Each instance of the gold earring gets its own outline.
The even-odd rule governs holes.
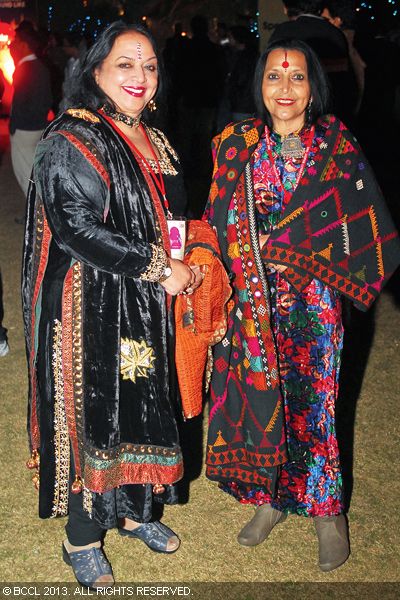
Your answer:
[[[147,107],[151,113],[157,110],[157,107],[155,102],[152,98],[148,103]]]

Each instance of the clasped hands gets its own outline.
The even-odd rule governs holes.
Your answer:
[[[163,286],[167,293],[174,296],[180,294],[190,295],[200,286],[204,278],[204,273],[200,265],[195,265],[189,266],[177,259],[170,259],[170,265],[173,273],[165,280],[160,284]],[[265,267],[275,270],[280,273],[284,272],[287,268],[287,266],[279,264],[267,263]],[[259,236],[260,249],[262,249],[269,237],[269,234],[263,234]]]
[[[177,259],[170,259],[170,264],[172,271],[171,275],[161,283],[167,293],[174,296],[180,294],[185,294],[190,295],[200,286],[204,278],[204,274],[201,269],[201,265],[195,265],[189,266]]]

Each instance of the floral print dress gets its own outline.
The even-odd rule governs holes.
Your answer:
[[[284,397],[286,433],[289,461],[281,467],[274,497],[271,497],[261,486],[247,486],[232,482],[221,487],[241,502],[259,505],[266,503],[281,511],[307,516],[323,516],[339,514],[343,511],[342,481],[335,427],[335,402],[338,392],[338,383],[343,334],[340,297],[336,292],[316,279],[299,293],[277,272],[270,268],[267,273],[270,288],[272,313],[272,323],[278,351],[282,392]],[[281,139],[279,135],[273,133],[270,138],[272,154],[277,168],[276,172],[271,168],[267,147],[266,137],[262,136],[253,156],[253,176],[257,217],[259,233],[270,233],[277,222],[297,183],[301,160],[282,158],[280,154]],[[316,130],[306,165],[306,172],[312,172],[315,149],[319,136]],[[285,191],[285,195],[277,178],[277,171]]]

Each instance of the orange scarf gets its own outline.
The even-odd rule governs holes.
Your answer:
[[[191,219],[188,223],[188,231],[184,262],[188,265],[201,265],[204,276],[202,283],[191,296],[180,295],[176,296],[175,311],[176,339],[176,366],[184,416],[189,419],[201,413],[202,408],[204,376],[206,372],[206,386],[211,374],[212,363],[210,350],[211,346],[222,340],[225,334],[227,326],[227,311],[226,306],[232,292],[228,276],[221,262],[217,239],[213,230],[207,223]]]

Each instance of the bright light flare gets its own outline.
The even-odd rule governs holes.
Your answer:
[[[6,79],[8,83],[12,84],[12,78],[15,68],[13,60],[10,54],[8,45],[11,40],[14,36],[14,29],[11,24],[2,22],[0,20],[0,67],[3,72]]]
[[[9,52],[8,46],[6,45],[3,46],[0,41],[0,69],[2,70],[5,77],[8,82],[12,85],[13,75],[15,68],[13,60]]]

